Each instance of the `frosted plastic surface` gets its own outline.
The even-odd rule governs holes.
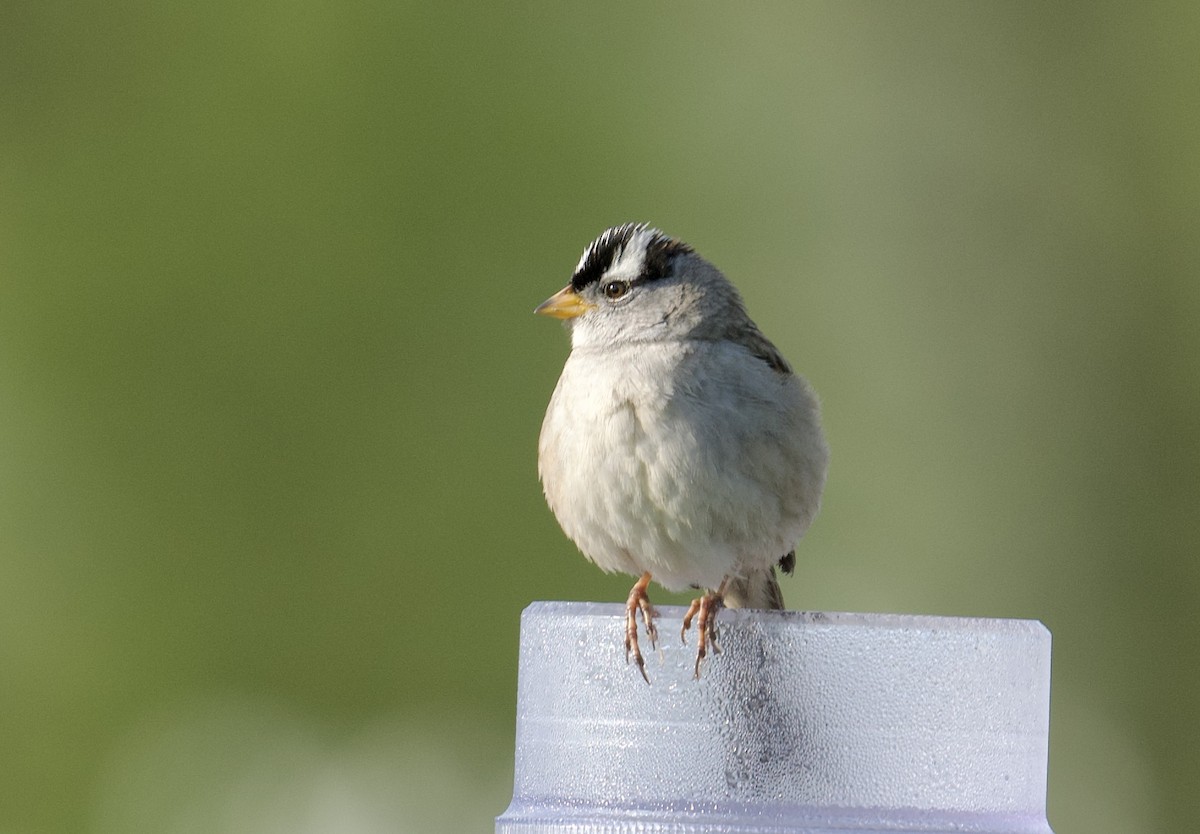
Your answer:
[[[539,601],[522,614],[514,795],[511,805],[496,821],[496,834],[571,832],[757,832],[761,834],[906,831],[1052,834],[1045,817],[1051,634],[1036,621],[723,610],[718,617],[721,652],[706,661],[699,681],[693,679],[694,631],[687,646],[680,644],[681,607],[659,607],[660,652],[646,652],[649,687],[623,657],[624,606]]]

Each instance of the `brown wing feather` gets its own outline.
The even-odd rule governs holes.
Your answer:
[[[747,323],[747,325],[731,335],[733,340],[749,349],[753,355],[764,361],[777,372],[786,375],[794,373],[791,366],[772,343],[751,323]]]

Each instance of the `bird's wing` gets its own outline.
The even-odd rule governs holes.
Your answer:
[[[748,323],[731,335],[732,340],[746,347],[756,357],[764,361],[773,369],[782,375],[791,375],[793,371],[790,365],[773,344],[752,323]]]

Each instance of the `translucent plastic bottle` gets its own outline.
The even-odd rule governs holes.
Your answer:
[[[1052,834],[1045,815],[1050,669],[1050,632],[1034,621],[722,610],[718,618],[720,653],[705,661],[700,680],[693,679],[694,632],[685,647],[678,636],[683,609],[661,607],[659,652],[646,651],[649,687],[623,656],[624,606],[577,603],[534,603],[522,614],[514,796],[510,807],[496,820],[496,834],[730,833],[973,832],[980,834]]]

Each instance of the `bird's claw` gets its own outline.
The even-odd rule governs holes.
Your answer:
[[[632,653],[632,655],[644,680],[649,684],[649,679],[645,669],[645,662],[639,646],[638,637],[637,615],[640,611],[646,634],[650,638],[652,648],[656,648],[658,634],[654,621],[656,614],[648,598],[647,589],[652,575],[647,571],[639,580],[630,591],[626,607],[625,652],[627,664]]]
[[[695,617],[697,626],[698,644],[694,673],[695,680],[700,678],[700,667],[710,648],[715,655],[721,652],[717,639],[717,632],[715,618],[717,613],[723,605],[723,597],[718,591],[708,593],[692,601],[683,619],[680,639],[686,644],[686,634]]]

